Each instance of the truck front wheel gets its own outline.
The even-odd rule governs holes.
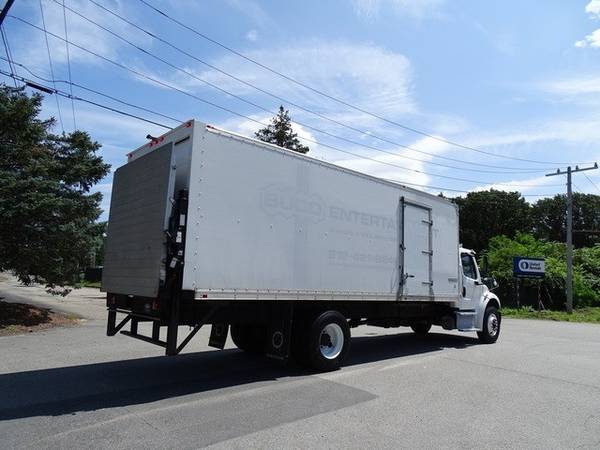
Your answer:
[[[238,348],[247,352],[258,354],[264,353],[267,340],[267,326],[244,324],[233,324],[231,327],[231,336],[234,343]]]
[[[350,328],[346,319],[343,315],[336,311],[326,311],[318,316],[309,326],[308,331],[304,345],[306,345],[305,359],[312,368],[321,371],[331,371],[339,368],[348,354],[350,347]]]
[[[501,317],[501,313],[496,307],[492,306],[488,306],[485,312],[483,322],[482,331],[477,332],[479,339],[482,343],[488,344],[495,343],[498,338],[500,333]]]

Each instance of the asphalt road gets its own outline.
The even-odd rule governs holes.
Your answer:
[[[0,448],[94,448],[261,448],[591,448],[600,449],[600,325],[504,320],[501,338],[495,345],[479,345],[474,336],[437,330],[422,339],[404,330],[385,330],[368,327],[354,329],[350,360],[341,371],[315,375],[262,358],[251,357],[229,345],[221,352],[206,347],[208,331],[200,332],[184,354],[170,358],[161,356],[161,349],[123,336],[106,338],[103,303],[94,290],[87,290],[58,303],[36,288],[19,288],[13,281],[0,282],[0,295],[14,301],[27,298],[88,317],[80,327],[0,338]]]

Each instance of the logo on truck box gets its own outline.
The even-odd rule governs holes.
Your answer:
[[[397,232],[397,222],[393,216],[388,216],[350,209],[335,205],[328,205],[320,195],[303,191],[289,186],[274,184],[264,188],[261,193],[260,206],[268,215],[278,215],[287,219],[300,218],[307,219],[314,223],[320,222],[325,219],[332,221],[367,227],[385,232]]]
[[[322,221],[325,217],[325,204],[319,195],[315,194],[306,193],[291,187],[280,185],[268,185],[261,193],[261,207],[267,214],[274,215],[280,215],[287,219],[300,218],[304,218],[316,223]]]

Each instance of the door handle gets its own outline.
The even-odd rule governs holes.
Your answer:
[[[463,285],[462,290],[462,296],[465,297],[466,295],[466,289]]]
[[[413,278],[416,276],[411,274],[405,273],[402,278],[403,278],[403,282],[407,282],[405,281],[409,278]]]

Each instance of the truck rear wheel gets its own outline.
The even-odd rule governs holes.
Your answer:
[[[336,311],[328,311],[321,314],[310,323],[303,344],[305,350],[301,358],[311,367],[320,371],[330,371],[338,369],[346,358],[350,348],[350,329],[347,320],[343,315]]]
[[[419,335],[423,335],[427,334],[430,330],[432,326],[432,323],[427,321],[422,321],[420,322],[415,322],[410,325],[410,326],[414,333],[418,334]]]
[[[240,349],[250,353],[260,354],[264,353],[267,340],[267,327],[262,325],[240,324],[233,324],[231,327],[231,336],[235,345]]]
[[[482,343],[488,344],[495,343],[498,338],[500,333],[501,317],[501,313],[496,307],[492,306],[487,306],[484,316],[482,331],[477,332],[479,339]]]

